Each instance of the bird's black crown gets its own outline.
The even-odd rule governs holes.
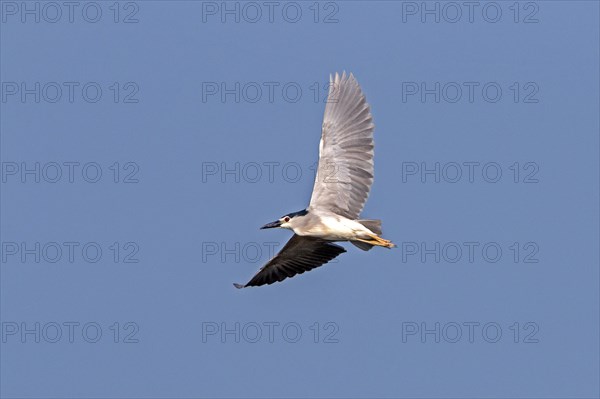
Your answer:
[[[300,211],[290,213],[284,216],[284,217],[287,216],[291,218],[295,217],[296,216],[306,216],[304,215],[308,214],[308,210],[305,209]]]

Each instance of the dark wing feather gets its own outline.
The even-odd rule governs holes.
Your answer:
[[[236,288],[242,288],[252,286],[259,286],[281,281],[289,277],[309,271],[326,263],[333,259],[342,253],[347,252],[344,248],[331,242],[312,237],[294,235],[276,256],[271,259],[266,265],[262,267],[256,275],[245,285],[233,283]]]

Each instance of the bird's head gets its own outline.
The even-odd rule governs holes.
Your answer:
[[[267,224],[261,227],[261,229],[276,228],[285,228],[293,230],[293,226],[295,222],[297,222],[300,218],[305,216],[309,212],[306,210],[301,210],[303,211],[294,212],[283,216],[277,220],[273,222]]]

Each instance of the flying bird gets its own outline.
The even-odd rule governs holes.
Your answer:
[[[392,248],[396,245],[381,237],[381,220],[359,219],[370,191],[374,175],[374,145],[373,138],[374,126],[369,106],[359,85],[353,75],[344,73],[330,76],[329,92],[325,108],[319,151],[318,167],[309,206],[301,211],[289,213],[275,221],[264,225],[260,229],[281,228],[293,230],[294,234],[281,251],[259,270],[246,285],[234,283],[235,288],[241,288],[275,283],[325,264],[347,250],[333,242],[348,241],[366,252],[374,246]]]

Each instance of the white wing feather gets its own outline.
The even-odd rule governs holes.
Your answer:
[[[357,219],[368,197],[374,176],[374,145],[373,138],[374,126],[369,106],[353,74],[347,76],[344,72],[341,76],[336,73],[335,78],[331,77],[329,91],[322,128],[322,135],[319,147],[319,161],[317,173],[309,208],[328,210],[351,219]]]

